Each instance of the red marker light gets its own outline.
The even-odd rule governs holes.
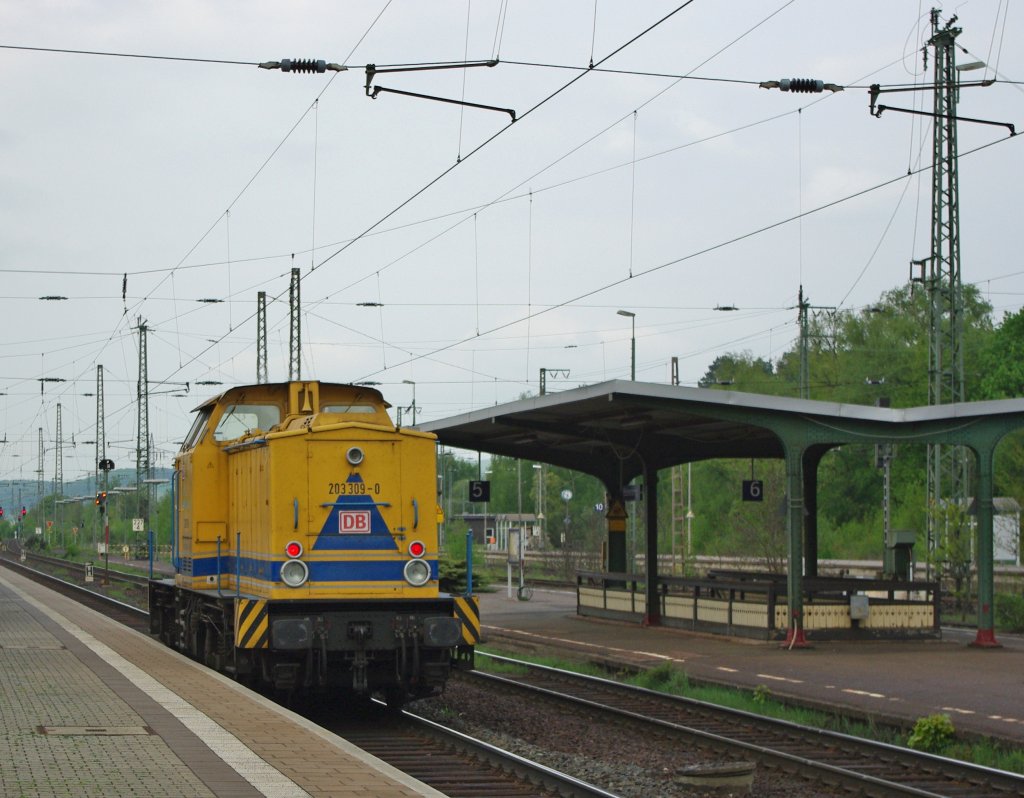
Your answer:
[[[423,557],[426,552],[426,547],[421,541],[414,541],[409,544],[408,551],[412,557],[417,558]]]
[[[285,552],[289,558],[296,558],[302,555],[302,547],[300,543],[296,541],[291,541],[286,545]]]

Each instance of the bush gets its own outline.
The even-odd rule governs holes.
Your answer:
[[[642,672],[633,680],[637,685],[652,690],[674,694],[685,694],[689,689],[688,677],[686,673],[669,663],[662,663],[654,668]]]
[[[24,536],[20,539],[22,547],[29,551],[45,551],[48,547],[44,538],[40,535],[29,534]]]
[[[951,720],[948,715],[940,714],[934,714],[917,720],[908,740],[908,746],[913,749],[931,753],[940,754],[948,748],[955,738],[955,729]]]
[[[466,593],[467,583],[467,563],[464,557],[460,559],[453,557],[449,552],[444,551],[438,561],[438,571],[439,587],[442,592],[460,595]],[[487,584],[482,570],[483,564],[483,557],[474,558],[473,586],[475,592],[484,589]]]
[[[994,606],[995,614],[995,622],[998,628],[1004,631],[1015,632],[1024,632],[1024,595],[1012,594],[996,594]]]

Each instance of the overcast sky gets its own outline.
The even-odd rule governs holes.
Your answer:
[[[668,383],[671,357],[678,357],[681,383],[693,385],[722,352],[743,351],[774,360],[794,343],[799,285],[813,305],[858,309],[907,281],[910,261],[929,253],[931,120],[894,112],[870,116],[867,86],[931,84],[920,50],[930,36],[929,5],[910,1],[753,0],[624,3],[605,0],[379,0],[375,2],[0,1],[0,308],[3,336],[0,340],[0,479],[36,478],[39,428],[43,428],[45,480],[53,480],[57,449],[57,403],[62,406],[63,474],[67,481],[93,472],[96,366],[105,369],[108,453],[119,467],[134,467],[139,318],[149,325],[150,422],[158,465],[169,465],[195,405],[226,386],[256,382],[256,292],[268,292],[270,379],[288,377],[288,286],[291,267],[302,269],[302,376],[329,382],[375,381],[394,406],[418,404],[418,420],[437,419],[537,392],[539,368],[569,370],[548,380],[552,391],[629,375],[631,322],[616,310],[635,312],[637,380]],[[1022,305],[1020,141],[1004,128],[963,122],[959,127],[963,281],[979,284],[1000,317]],[[1008,0],[970,0],[944,9],[942,20],[958,14],[957,63],[986,62],[964,79],[998,78],[996,85],[962,90],[960,115],[1024,126],[1024,12]],[[495,67],[376,75],[373,85],[512,109],[516,115],[391,94],[365,96],[366,66],[492,60]],[[260,70],[255,62],[318,58],[348,66],[348,71],[313,76]],[[796,94],[757,86],[784,78],[814,78],[847,87],[838,93]],[[930,109],[931,92],[882,95],[886,105]],[[137,58],[13,48],[42,48],[151,56]]]

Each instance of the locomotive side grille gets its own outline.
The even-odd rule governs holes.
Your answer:
[[[454,615],[462,623],[462,641],[468,645],[477,645],[480,641],[480,619],[478,601],[475,596],[454,596]]]
[[[267,648],[269,644],[269,633],[268,608],[266,600],[240,598],[236,601],[235,620],[235,645],[239,648]]]

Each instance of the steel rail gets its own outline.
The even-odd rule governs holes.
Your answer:
[[[856,766],[842,767],[797,754],[658,718],[582,696],[562,692],[557,688],[537,686],[506,676],[474,671],[459,675],[472,679],[483,679],[521,690],[538,693],[556,700],[588,707],[600,712],[607,712],[674,732],[698,737],[717,747],[724,747],[769,761],[784,769],[813,770],[823,774],[823,780],[831,784],[840,783],[873,796],[914,796],[918,798],[948,798],[950,794],[964,795],[961,779],[977,786],[988,785],[989,793],[974,791],[971,796],[990,795],[1007,796],[1024,794],[1024,776],[927,753],[831,731],[819,729],[679,696],[674,696],[597,677],[584,675],[477,651],[477,656],[520,666],[532,672],[628,696],[634,696],[708,713],[776,733],[797,736],[823,747],[828,744],[876,752],[871,761],[874,765],[884,758],[896,759],[901,767],[930,771],[936,780],[949,780],[953,793],[932,791],[942,788],[930,783],[928,790],[857,771]]]
[[[615,794],[561,772],[417,715],[404,709],[401,714],[404,720],[432,736],[443,738],[447,744],[461,751],[472,759],[484,761],[494,766],[496,770],[510,773],[527,785],[539,785],[552,793],[569,798],[619,798]],[[148,627],[149,611],[126,603],[23,564],[8,557],[0,557],[1,564],[43,585],[83,603],[111,608]],[[43,557],[42,560],[52,560],[53,564],[67,566],[66,561]],[[387,762],[388,756],[385,751],[374,754]],[[429,784],[429,777],[421,777],[422,781]],[[474,792],[483,798],[487,792]],[[372,745],[366,745],[367,749],[372,751]]]
[[[415,714],[407,710],[402,711],[404,717],[435,734],[442,736],[460,748],[503,769],[509,769],[519,777],[540,785],[563,796],[574,798],[618,798],[615,794],[544,765],[504,750],[496,746]]]
[[[36,569],[6,557],[0,558],[0,562],[8,568],[61,593],[70,596],[81,603],[90,604],[95,604],[121,612],[137,622],[148,621],[149,611],[136,606],[119,600]]]

